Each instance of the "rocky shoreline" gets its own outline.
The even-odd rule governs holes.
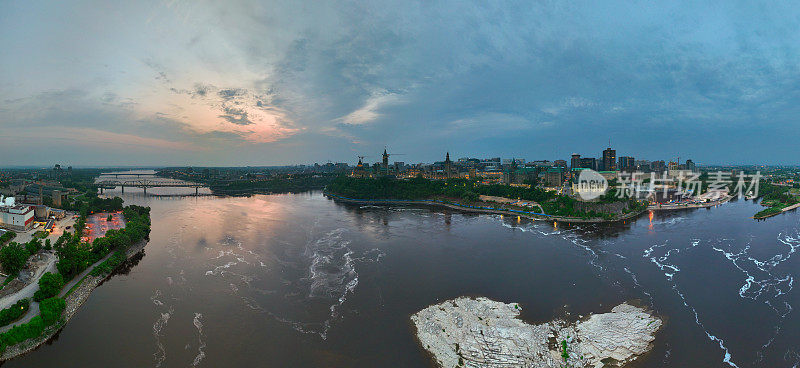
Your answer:
[[[82,305],[88,298],[92,291],[104,281],[112,276],[113,272],[104,276],[97,276],[87,275],[83,281],[69,295],[65,297],[66,306],[60,322],[47,328],[44,333],[40,337],[28,340],[9,347],[0,355],[0,361],[5,361],[34,350],[49,340],[59,332],[77,312]],[[126,260],[130,260],[135,255],[143,250],[150,240],[146,239],[137,244],[126,249]],[[121,267],[125,264],[124,262],[117,267]]]
[[[570,323],[558,320],[536,325],[528,324],[518,318],[522,309],[518,304],[497,302],[486,298],[459,297],[426,308],[411,316],[419,343],[429,352],[440,367],[490,368],[497,367],[575,367],[594,368],[622,366],[650,350],[656,333],[662,325],[661,319],[642,308],[625,303],[614,307],[609,313],[595,314],[579,321]]]

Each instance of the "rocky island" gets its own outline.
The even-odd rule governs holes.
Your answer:
[[[608,313],[596,314],[573,323],[560,320],[535,325],[526,323],[518,318],[522,308],[517,304],[508,304],[484,298],[459,297],[426,308],[411,316],[419,342],[431,354],[440,367],[457,367],[592,367],[596,368],[621,366],[650,350],[654,336],[662,324],[661,319],[642,308],[625,303],[615,307]]]

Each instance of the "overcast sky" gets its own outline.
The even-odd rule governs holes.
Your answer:
[[[0,165],[265,165],[357,160],[356,155],[368,155],[367,161],[376,162],[385,145],[405,162],[440,161],[448,150],[452,157],[521,157],[529,159],[567,159],[572,152],[598,157],[610,140],[618,154],[647,159],[691,158],[698,163],[800,163],[800,6],[795,2],[739,2],[593,1],[583,2],[398,1],[394,2],[262,1],[0,1]]]

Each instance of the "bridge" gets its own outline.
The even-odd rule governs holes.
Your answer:
[[[180,181],[151,180],[143,179],[141,180],[105,180],[94,183],[94,185],[100,189],[101,194],[103,193],[103,189],[110,188],[121,187],[122,193],[124,193],[125,186],[130,187],[142,188],[146,195],[147,188],[164,187],[176,187],[195,188],[195,195],[199,195],[199,187],[207,187],[203,184]]]
[[[124,173],[114,174],[108,173],[104,173],[99,176],[115,176],[113,177],[118,178],[121,176],[125,177],[126,176],[136,176],[137,178],[142,176],[146,176],[153,177],[154,175],[155,174],[147,173]]]

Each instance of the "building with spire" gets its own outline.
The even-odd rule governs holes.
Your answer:
[[[389,173],[389,168],[388,164],[389,160],[389,155],[387,152],[386,147],[382,155],[381,174],[384,175],[388,175]]]

